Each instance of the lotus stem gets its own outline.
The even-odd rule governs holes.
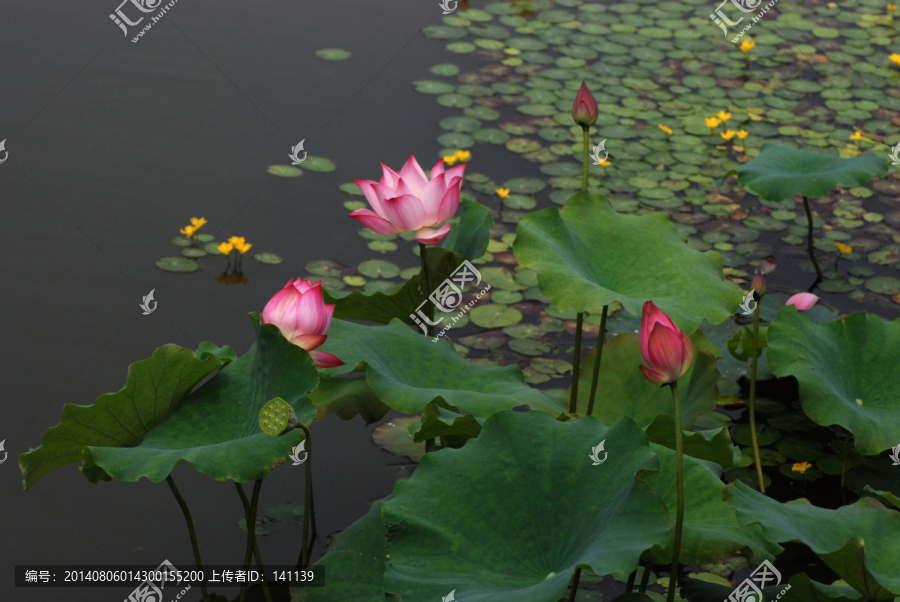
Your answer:
[[[849,451],[850,435],[849,431],[844,434],[844,444],[842,457],[841,480],[841,487],[842,489],[846,487],[846,476]]]
[[[602,355],[608,311],[608,305],[604,305],[601,316],[601,321],[597,344],[592,377],[587,413],[588,416],[592,415],[598,385],[598,381]]]
[[[650,572],[651,572],[649,566],[642,565],[643,571],[641,580],[638,592],[640,594],[645,594],[646,590],[648,584]]]
[[[680,401],[677,390],[677,382],[670,383],[674,404],[676,451],[676,484],[677,506],[674,540],[667,598],[667,602],[673,602],[676,590],[679,564],[680,548],[682,537],[685,504],[684,489],[683,440]]]
[[[587,192],[588,188],[589,169],[589,126],[582,126],[583,134],[583,162],[582,185],[582,192]]]
[[[429,281],[427,261],[427,246],[423,243],[419,242],[420,257],[422,266],[421,271],[422,277],[421,281],[425,289],[424,296],[427,297],[431,291],[431,287]],[[433,338],[435,335],[434,325],[430,323],[434,321],[434,307],[430,305],[426,311],[429,323],[427,325],[429,336]]]
[[[310,429],[302,423],[297,424],[305,433],[307,445],[305,449],[308,454],[306,463],[305,478],[305,494],[303,528],[303,540],[300,557],[297,564],[297,569],[301,570],[308,567],[311,554],[310,524],[313,503],[311,466],[312,462],[311,437]]]
[[[755,414],[755,399],[757,378],[758,354],[759,319],[761,298],[760,296],[754,310],[754,320],[752,346],[751,361],[751,373],[749,399],[749,413],[751,438],[760,491],[761,493],[765,494],[765,487],[757,437]]]
[[[570,596],[569,594],[568,602],[574,602],[576,598],[578,585],[580,579],[581,569],[576,567],[571,585]]]
[[[239,484],[235,483],[238,488],[241,499],[245,509],[245,521],[248,533],[243,568],[245,572],[249,570],[253,552],[256,547],[255,530],[259,494],[261,489],[262,479],[258,479],[254,484],[251,500],[248,507],[246,500],[246,495],[242,488]],[[241,591],[239,601],[243,602],[245,598],[247,590],[247,585],[245,582],[241,587]],[[257,560],[260,565],[259,555],[257,553]]]
[[[584,316],[584,312],[578,312],[576,319],[576,326],[573,369],[573,379],[570,402],[570,414],[574,414],[577,410],[577,401],[580,372],[583,320]]]
[[[188,507],[184,499],[181,495],[175,483],[173,478],[170,473],[166,478],[167,483],[176,499],[184,516],[189,534],[196,564],[198,571],[203,572],[201,557],[196,535],[191,515]],[[201,585],[202,598],[204,602],[208,601],[208,595],[205,578]]]
[[[255,537],[255,529],[253,543],[255,558],[256,556],[257,566],[264,577],[264,592],[267,602],[272,602],[265,571],[258,543]],[[251,504],[247,497],[242,485],[236,482],[234,482],[244,509],[246,525],[250,523],[250,512]],[[243,600],[245,592],[242,587],[241,600]],[[254,520],[253,518],[255,526],[255,517]]]
[[[637,573],[637,568],[629,576],[627,580],[625,593],[628,594],[632,593]]]
[[[813,220],[808,200],[805,194],[802,198],[807,220],[808,231],[807,244],[808,253],[817,275],[817,281],[821,281],[823,278],[823,274],[814,253],[813,240]]]

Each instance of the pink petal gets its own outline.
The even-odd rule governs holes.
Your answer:
[[[681,333],[683,354],[679,378],[688,372],[693,364],[695,359],[695,350],[693,344],[687,334],[682,331]]]
[[[440,218],[440,208],[445,192],[445,184],[443,178],[437,178],[429,181],[418,195],[421,201],[425,211],[425,224],[431,226],[435,225],[450,218]]]
[[[803,311],[811,309],[819,299],[819,297],[810,293],[805,292],[803,293],[799,293],[792,296],[787,300],[785,305],[794,305],[798,311]]]
[[[646,301],[643,306],[642,319],[640,334],[640,345],[642,356],[649,362],[649,349],[648,344],[649,338],[655,324],[660,323],[669,328],[674,330],[678,330],[675,325],[668,316],[657,307],[653,301]]]
[[[400,177],[416,192],[413,194],[418,194],[424,187],[428,181],[427,176],[412,154],[400,172]]]
[[[444,174],[445,170],[445,163],[442,157],[435,165],[432,169],[430,173],[430,177],[432,180]]]
[[[663,375],[643,365],[639,365],[639,368],[646,378],[652,383],[662,385],[667,383],[666,377]]]
[[[324,303],[320,281],[302,294],[301,298],[295,309],[294,321],[296,333],[306,335],[323,335],[327,334],[333,312],[328,312]]]
[[[438,208],[435,224],[445,222],[454,216],[459,206],[460,200],[460,192],[461,178],[453,178],[450,182],[448,187],[444,193]]]
[[[394,226],[388,221],[371,210],[365,209],[359,209],[350,213],[349,216],[359,221],[369,229],[378,234],[395,234],[402,231]]]
[[[453,167],[445,172],[444,175],[445,182],[450,182],[453,178],[457,177],[462,178],[467,164],[463,163],[454,167]]]
[[[403,195],[420,196],[421,189],[411,187],[402,177],[398,183],[391,195],[384,197],[387,198],[392,198]]]
[[[314,361],[315,365],[320,368],[330,368],[344,365],[344,362],[332,354],[326,352],[316,351],[311,351],[310,355]]]
[[[293,318],[294,313],[302,297],[289,280],[286,286],[273,296],[267,303],[261,315],[261,321],[265,324],[271,324],[277,326],[284,336],[289,339],[295,334]]]
[[[311,351],[317,348],[323,344],[327,338],[327,335],[307,334],[295,335],[291,340],[292,343],[308,351]]]
[[[684,357],[684,349],[680,331],[670,329],[660,324],[656,324],[650,334],[648,343],[649,357],[645,358],[652,369],[666,376],[668,382],[675,381],[679,377]]]
[[[450,224],[446,224],[437,230],[430,228],[423,228],[417,231],[416,240],[424,244],[435,244],[439,242],[448,234],[451,228]]]
[[[382,163],[381,162],[381,166],[383,170],[383,176],[381,180],[381,183],[391,188],[395,187],[399,181],[400,175],[396,172]]]
[[[424,226],[425,218],[425,210],[421,201],[418,197],[411,195],[403,195],[392,199],[386,199],[383,205],[385,216],[395,227],[404,230],[418,230]]]
[[[380,196],[376,190],[375,186],[382,186],[379,182],[368,180],[354,180],[354,181],[363,193],[366,199],[377,215],[382,215],[381,202],[383,197]]]
[[[314,286],[314,285],[311,279],[305,280],[298,278],[291,283],[300,293],[304,293],[308,290]],[[316,283],[321,285],[321,279]]]

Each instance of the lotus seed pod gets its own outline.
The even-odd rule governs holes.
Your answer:
[[[294,409],[286,401],[279,397],[277,397],[266,403],[259,413],[259,425],[261,430],[266,434],[270,436],[277,436],[294,429],[297,425],[297,418]]]

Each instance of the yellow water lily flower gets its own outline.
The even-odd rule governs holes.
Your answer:
[[[232,236],[226,241],[230,243],[236,248],[237,248],[245,244],[245,238],[243,237]]]
[[[737,137],[742,140],[746,138],[749,134],[746,130],[740,130],[736,132]]]
[[[451,166],[458,160],[456,155],[454,154],[455,155],[446,156],[442,157],[444,162],[449,166]]]
[[[667,134],[671,135],[674,131],[670,128],[659,123],[658,127]]]
[[[812,464],[806,462],[797,463],[793,464],[792,469],[790,469],[794,472],[798,472],[802,474],[806,472],[810,468],[812,467]]]
[[[239,245],[235,245],[235,247],[241,254],[242,255],[246,253],[253,245],[248,243],[246,243]]]
[[[892,4],[887,4],[887,10],[892,11],[897,9],[897,6]]]
[[[755,47],[755,42],[751,40],[746,40],[741,43],[739,48],[743,53],[747,53]]]
[[[709,117],[705,119],[706,125],[709,129],[713,129],[717,127],[721,124],[721,120],[716,117]]]
[[[208,222],[205,218],[196,218],[192,217],[190,220],[193,227],[194,227],[195,231],[200,229],[204,225]]]
[[[471,156],[471,152],[463,150],[460,150],[455,153],[455,156],[460,162],[464,162],[469,160]]]
[[[732,117],[732,113],[724,111],[725,110],[720,110],[716,115],[716,117],[720,119],[723,123],[727,121]]]
[[[837,248],[840,254],[847,254],[852,252],[853,250],[852,246],[838,242],[834,243]]]
[[[856,130],[854,134],[852,134],[849,138],[852,140],[859,141],[863,140],[863,137],[861,131],[857,130]]]
[[[599,165],[603,167],[607,167],[611,165],[611,162],[607,160],[601,160],[599,163]]]
[[[720,135],[724,140],[729,141],[735,136],[736,132],[731,130],[727,130],[727,131],[720,133]]]
[[[897,65],[900,65],[900,54],[895,53],[888,56],[889,60],[890,60]]]
[[[188,225],[179,231],[187,237],[187,238],[191,238],[193,235],[197,230],[197,228],[191,225]]]
[[[495,190],[496,194],[501,198],[506,198],[510,196],[510,189],[503,188],[499,188]]]
[[[226,242],[222,242],[216,247],[218,251],[224,255],[230,254],[234,247],[231,243]]]

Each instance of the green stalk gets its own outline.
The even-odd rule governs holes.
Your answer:
[[[573,371],[573,378],[570,402],[570,414],[574,414],[577,410],[577,401],[580,372],[582,337],[582,332],[584,313],[578,311],[576,321],[575,346],[574,350]]]
[[[422,283],[425,290],[424,295],[427,299],[431,292],[431,287],[429,281],[427,262],[427,248],[425,244],[420,242],[419,244],[420,256],[422,266],[421,270],[422,278]],[[434,308],[432,304],[426,311],[428,317],[430,322],[434,322]],[[435,334],[434,325],[428,323],[427,327],[430,337],[434,338]]]
[[[627,580],[625,593],[628,594],[632,593],[637,573],[637,569],[632,572],[629,576]]]
[[[176,499],[185,518],[198,571],[203,571],[199,548],[195,531],[191,515],[187,505],[184,499],[181,495],[170,473],[166,478],[167,483]],[[204,602],[208,600],[208,594],[205,579],[201,584],[202,598]]]
[[[608,305],[604,305],[601,316],[601,322],[599,331],[592,377],[587,413],[588,416],[592,415],[598,384],[599,373],[600,369],[606,325],[608,313]]]
[[[646,590],[648,584],[650,572],[651,572],[649,566],[642,566],[643,570],[641,581],[638,592],[640,594],[644,594]]]
[[[245,520],[248,534],[243,567],[244,572],[249,570],[256,541],[255,536],[255,525],[257,513],[258,501],[262,483],[262,479],[255,481],[249,508],[245,504]],[[247,585],[245,582],[241,587],[241,591],[239,601],[243,602],[245,598],[247,590]],[[236,483],[243,503],[245,503],[246,497],[242,487]]]
[[[807,245],[808,253],[817,275],[817,280],[823,280],[823,274],[814,253],[813,240],[813,221],[809,204],[807,197],[803,196],[803,202],[806,215],[808,228]]]
[[[683,440],[680,400],[677,391],[677,382],[671,382],[670,385],[674,403],[676,446],[676,480],[677,506],[675,530],[672,560],[670,572],[667,602],[673,602],[676,590],[680,551],[682,537],[685,503],[684,490]]]
[[[578,585],[580,578],[581,569],[577,568],[574,574],[571,586],[570,594],[567,602],[574,602],[576,598]]]
[[[312,464],[311,435],[310,430],[303,423],[298,423],[299,428],[303,429],[306,437],[306,445],[305,449],[308,454],[305,469],[305,494],[303,528],[303,540],[300,557],[297,564],[297,570],[307,569],[311,553],[310,528],[311,515],[313,502],[312,489],[311,462]]]
[[[264,592],[267,602],[272,602],[271,595],[269,591],[267,579],[258,543],[254,535],[253,546],[258,568],[264,577]],[[234,482],[243,506],[245,515],[245,522],[249,525],[250,515],[250,509],[251,505],[241,484]],[[242,589],[241,599],[243,599],[244,593]]]
[[[757,301],[754,313],[754,321],[751,360],[751,372],[749,406],[750,430],[755,464],[761,493],[765,494],[765,487],[757,437],[755,414],[755,400],[757,377],[759,320],[761,300],[761,295]]]
[[[841,481],[841,488],[843,489],[846,485],[846,476],[849,451],[850,433],[848,432],[844,434],[844,444],[842,458]]]
[[[589,166],[589,126],[582,126],[583,132],[583,163],[582,186],[582,192],[586,192],[588,188]]]

